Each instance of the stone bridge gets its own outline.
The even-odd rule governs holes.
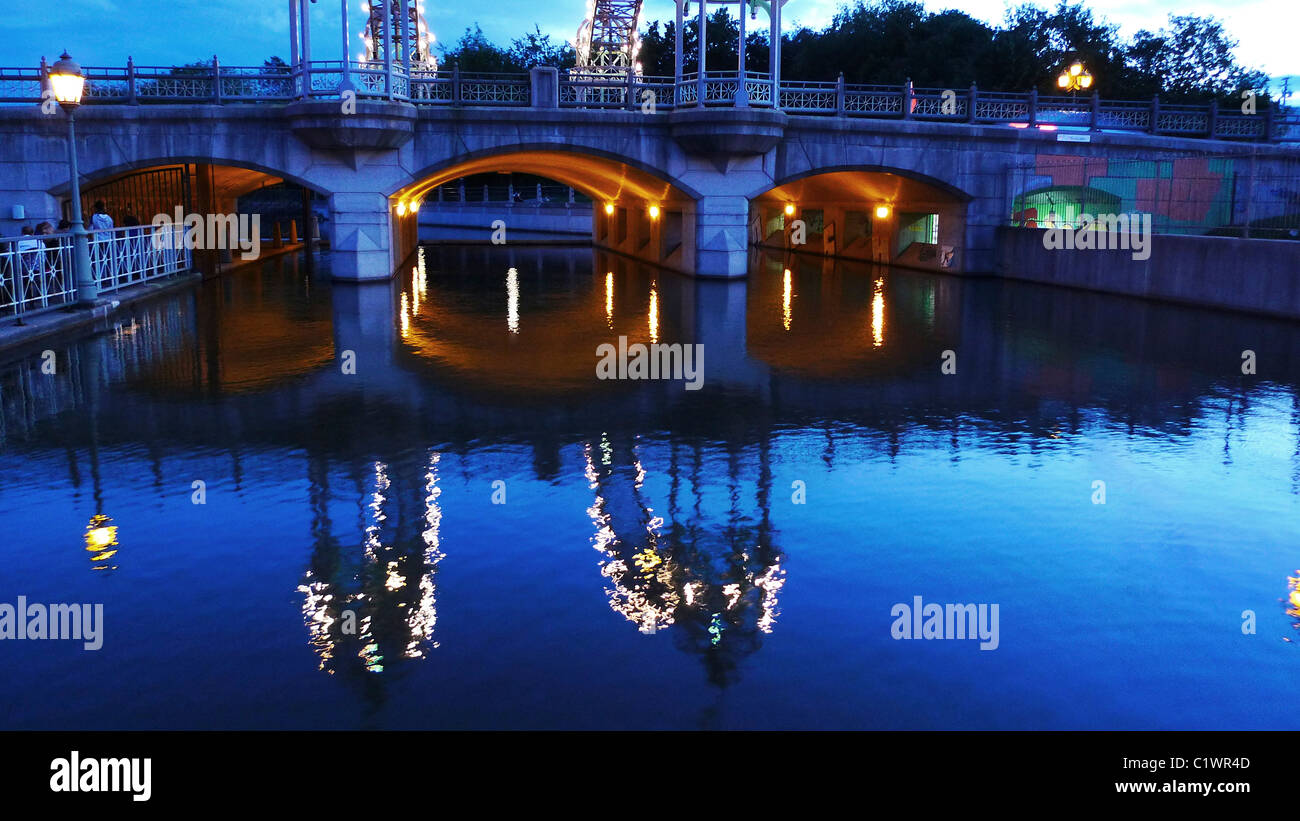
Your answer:
[[[82,187],[139,170],[185,162],[233,170],[196,208],[209,213],[234,213],[238,196],[274,177],[297,183],[329,198],[336,277],[357,280],[388,278],[415,248],[419,208],[432,188],[470,174],[498,171],[536,174],[574,187],[594,199],[592,243],[649,263],[703,277],[744,277],[750,248],[758,244],[789,246],[801,219],[807,251],[975,274],[995,269],[995,228],[1009,223],[1019,195],[1062,182],[1044,169],[1044,157],[1083,169],[1096,162],[1233,157],[1257,167],[1284,167],[1298,155],[1294,145],[1244,143],[1098,128],[1098,103],[1082,129],[1044,124],[1035,97],[995,112],[974,90],[962,96],[958,117],[910,117],[911,103],[895,117],[861,117],[754,106],[659,106],[629,85],[618,106],[590,103],[555,69],[534,69],[529,76],[497,81],[519,94],[463,102],[459,89],[446,104],[424,105],[417,99],[336,98],[83,106],[76,116]],[[24,222],[57,217],[69,189],[65,116],[56,106],[0,106],[1,235],[17,234],[14,206],[23,206]],[[830,104],[845,108],[843,82],[831,85]],[[912,230],[910,251],[899,238],[921,216],[924,234]],[[899,99],[916,101],[918,92],[907,86]]]

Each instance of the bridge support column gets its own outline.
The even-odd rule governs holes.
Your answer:
[[[390,279],[398,261],[393,258],[393,226],[387,197],[377,193],[339,193],[331,196],[331,209],[334,222],[332,242],[332,278],[351,281],[369,281]]]
[[[734,278],[745,277],[748,272],[748,242],[749,202],[744,196],[716,196],[700,198],[696,204],[695,275],[703,277],[717,277]]]

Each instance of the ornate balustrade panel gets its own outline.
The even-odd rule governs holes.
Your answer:
[[[1176,134],[1205,135],[1209,130],[1209,115],[1208,108],[1200,106],[1168,105],[1161,104],[1155,129],[1157,133]]]
[[[0,103],[38,103],[42,98],[42,76],[39,69],[12,68],[0,68]]]
[[[837,87],[835,83],[796,81],[782,81],[780,88],[780,108],[791,113],[834,113],[837,109]]]
[[[242,102],[289,101],[295,98],[295,78],[292,70],[286,68],[279,70],[255,67],[224,67],[220,67],[220,85],[222,99]]]
[[[772,107],[772,87],[770,75],[764,73],[758,76],[752,76],[747,73],[746,82],[746,91],[748,104],[757,107]]]
[[[215,78],[211,67],[173,68],[137,66],[135,70],[135,86],[137,99],[142,102],[198,102],[215,100]]]
[[[619,109],[628,107],[628,80],[625,69],[614,72],[603,72],[587,69],[574,69],[560,76],[559,95],[559,103],[561,107],[603,109]]]
[[[411,96],[411,102],[417,104],[450,104],[454,102],[455,91],[451,72],[423,71],[413,70],[410,80]]]
[[[86,82],[83,93],[83,103],[118,103],[129,102],[130,90],[130,73],[127,69],[108,67],[82,67],[86,78]]]
[[[946,89],[926,89],[916,88],[914,92],[914,102],[911,115],[919,119],[966,121],[969,115],[969,94],[965,91]]]
[[[1041,124],[1050,124],[1071,127],[1090,127],[1092,112],[1091,97],[1040,96],[1038,100],[1036,110],[1036,121]]]
[[[901,116],[903,111],[903,86],[858,85],[845,85],[844,112],[851,116],[887,117],[892,116]]]
[[[1149,131],[1152,106],[1150,102],[1132,101],[1102,101],[1098,113],[1097,127],[1103,129],[1137,131]]]
[[[978,92],[975,105],[975,120],[982,122],[1026,122],[1029,118],[1029,104],[1027,95],[990,92]]]
[[[1218,114],[1216,120],[1214,137],[1221,139],[1241,139],[1258,140],[1267,138],[1266,124],[1263,118],[1256,116]]]
[[[634,102],[639,107],[652,100],[655,108],[661,110],[674,108],[676,103],[674,78],[670,77],[645,76],[637,79],[634,87],[635,93]],[[647,91],[651,93],[651,97],[646,96]]]
[[[500,74],[483,74],[460,74],[460,99],[463,105],[527,106],[531,104],[531,85],[527,75]]]

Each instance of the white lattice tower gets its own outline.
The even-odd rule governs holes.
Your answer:
[[[365,60],[373,62],[383,62],[385,48],[384,35],[383,3],[388,1],[392,19],[391,44],[394,65],[403,64],[402,43],[402,25],[406,25],[406,42],[411,44],[410,61],[413,70],[436,71],[438,63],[433,53],[434,36],[425,21],[423,2],[413,2],[409,0],[370,0],[362,5],[362,10],[369,15],[361,36],[366,48]]]
[[[574,43],[578,67],[591,74],[624,74],[630,69],[639,74],[642,69],[637,59],[640,46],[638,31],[642,0],[591,0],[586,18],[580,26]]]

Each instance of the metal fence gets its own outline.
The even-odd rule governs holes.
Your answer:
[[[1153,232],[1163,234],[1208,235],[1300,240],[1300,159],[1263,158],[1249,153],[1204,155],[1186,155],[1127,160],[1044,152],[1011,169],[1008,184],[1011,195],[1007,224],[1019,227],[1080,227],[1083,215],[1150,214]]]
[[[590,198],[569,186],[557,184],[543,184],[514,186],[506,185],[469,185],[450,183],[438,187],[424,198],[425,204],[445,203],[450,204],[517,205],[535,207],[566,207],[578,204],[590,206]]]
[[[27,235],[10,238],[0,238],[0,316],[21,316],[76,301],[76,285],[72,262],[72,239],[70,234],[52,235]]]
[[[458,69],[426,71],[365,61],[314,61],[296,66],[223,66],[215,58],[210,65],[171,68],[135,65],[86,68],[85,103],[94,104],[204,103],[283,103],[310,98],[339,99],[348,89],[359,98],[400,100],[427,106],[544,106],[581,109],[666,110],[683,107],[777,107],[792,114],[1074,128],[1249,141],[1300,140],[1300,114],[1263,103],[1254,115],[1219,109],[1216,104],[1194,106],[1162,103],[1158,97],[1146,101],[1103,100],[1096,95],[1078,97],[983,91],[973,86],[961,89],[919,88],[911,84],[883,85],[782,79],[777,84],[766,72],[708,71],[703,77],[690,71],[675,79],[576,67],[559,73],[550,100],[535,99],[531,74],[461,73]],[[0,103],[38,103],[47,84],[45,66],[37,68],[0,68]]]
[[[73,239],[70,233],[48,235],[27,235],[0,239],[0,316],[23,316],[74,303],[77,297],[77,286],[73,262]],[[155,228],[140,226],[91,232],[89,239],[91,269],[102,293],[109,293],[133,285],[185,272],[192,268],[192,252],[186,247],[184,227]]]

